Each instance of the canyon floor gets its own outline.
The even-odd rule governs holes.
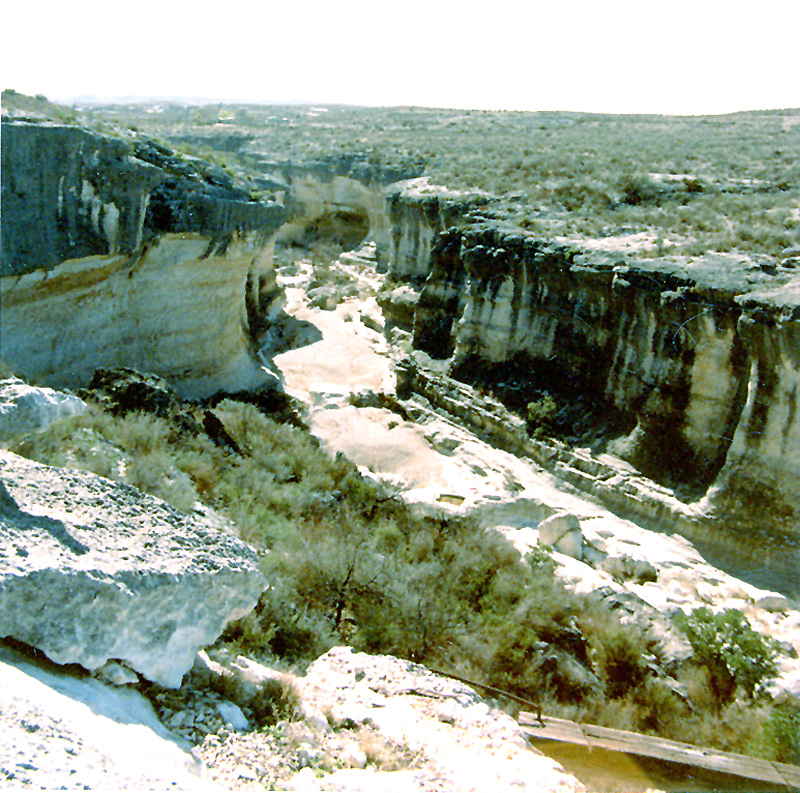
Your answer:
[[[366,473],[392,485],[421,510],[477,515],[486,528],[500,531],[524,554],[540,542],[538,523],[555,514],[567,513],[577,516],[583,537],[580,553],[554,552],[559,574],[578,592],[607,589],[632,605],[629,619],[649,627],[662,637],[671,653],[686,652],[664,616],[706,605],[741,609],[756,629],[782,642],[789,652],[780,658],[780,676],[774,690],[792,698],[800,695],[800,605],[779,592],[756,586],[711,563],[667,521],[658,532],[618,515],[536,464],[490,445],[457,419],[420,402],[413,422],[384,407],[356,407],[369,401],[369,395],[394,392],[394,364],[410,352],[408,334],[389,328],[374,298],[384,280],[376,266],[373,246],[367,245],[359,251],[345,253],[332,265],[340,286],[330,288],[325,300],[316,299],[307,287],[315,276],[311,262],[301,259],[286,267],[280,277],[287,294],[286,312],[302,323],[311,342],[275,356],[273,363],[283,376],[285,390],[307,405],[310,430],[334,453],[342,452]],[[621,460],[613,460],[614,466],[627,467]]]

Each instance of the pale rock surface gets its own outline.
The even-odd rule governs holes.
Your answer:
[[[0,785],[3,789],[148,791],[179,790],[212,792],[223,790],[201,777],[203,765],[161,725],[148,701],[136,691],[112,687],[96,680],[34,661],[0,644]]]
[[[498,790],[545,791],[581,791],[584,787],[557,763],[528,746],[522,729],[511,717],[483,702],[474,690],[464,684],[441,677],[416,664],[387,656],[373,656],[340,646],[330,651],[313,663],[300,683],[303,698],[328,713],[333,726],[369,726],[392,741],[424,756],[427,781],[420,773],[415,780],[419,790],[477,791]],[[342,786],[356,771],[351,771],[337,779],[322,779],[320,790],[377,790],[372,784],[365,788],[354,785]],[[386,789],[395,789],[391,772],[378,781]],[[401,789],[412,789],[407,779],[398,779]]]
[[[578,559],[582,558],[583,540],[579,519],[575,515],[561,512],[551,516],[542,521],[538,527],[540,541],[545,544],[554,546],[560,551],[568,556]]]
[[[216,706],[220,715],[228,726],[237,731],[247,731],[250,725],[246,717],[240,708],[234,703],[224,701],[220,701]]]
[[[87,472],[47,467],[5,451],[0,456],[0,636],[11,636],[37,648],[57,663],[77,663],[93,671],[112,659],[119,659],[148,679],[169,687],[176,687],[194,662],[196,651],[216,640],[227,622],[250,611],[265,586],[253,549],[198,515],[186,516],[158,499]]]
[[[43,430],[60,419],[81,414],[86,411],[87,407],[84,401],[73,395],[47,388],[32,386],[17,378],[13,377],[0,381],[0,441],[9,440],[29,433]]]
[[[253,233],[239,235],[222,253],[207,255],[209,240],[200,234],[165,234],[132,264],[130,256],[120,254],[71,260],[47,270],[2,277],[3,357],[25,376],[72,388],[87,384],[96,368],[128,367],[165,377],[183,397],[200,398],[219,391],[275,386],[276,380],[252,353],[256,325],[267,327],[280,316],[282,301],[272,267],[272,246]]]

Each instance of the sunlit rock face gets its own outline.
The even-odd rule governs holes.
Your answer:
[[[432,252],[428,277],[420,295],[415,318],[415,345],[437,358],[451,358],[454,369],[464,372],[478,366],[511,364],[564,399],[579,399],[604,421],[612,441],[608,447],[654,479],[705,491],[704,511],[747,526],[756,521],[795,531],[800,530],[800,421],[797,409],[800,363],[800,281],[789,268],[763,266],[739,256],[723,255],[634,262],[546,243],[512,227],[485,223],[440,233]]]
[[[258,339],[280,309],[282,298],[271,263],[274,237],[286,214],[278,204],[253,201],[223,173],[199,160],[181,158],[153,141],[111,138],[74,126],[9,122],[2,125],[2,359],[22,375],[62,387],[84,384],[96,367],[130,366],[154,372],[171,381],[184,396],[201,396],[221,390],[238,390],[266,385],[272,380],[257,358]]]
[[[216,640],[228,622],[250,612],[266,584],[259,570],[255,551],[199,514],[184,515],[157,498],[88,472],[44,466],[6,451],[0,454],[0,637],[11,636],[43,651],[56,664],[77,663],[93,671],[112,659],[121,660],[151,681],[177,688],[199,650]]]
[[[426,279],[430,271],[432,245],[436,235],[455,224],[463,225],[470,211],[488,203],[489,195],[481,193],[464,193],[429,184],[425,178],[409,182],[388,193],[386,199],[386,210],[391,229],[389,245],[389,256],[388,273],[394,279],[409,282],[420,282]]]
[[[279,232],[278,241],[313,243],[315,235],[321,238],[339,238],[343,249],[355,248],[363,240],[375,241],[379,260],[386,261],[390,245],[390,223],[386,207],[386,195],[390,185],[419,176],[424,166],[422,162],[412,161],[393,167],[378,164],[362,154],[342,154],[302,163],[261,163],[271,187],[286,203],[290,216]]]

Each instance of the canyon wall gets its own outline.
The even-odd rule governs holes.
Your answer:
[[[414,316],[414,345],[434,358],[449,359],[451,372],[468,381],[474,374],[510,381],[523,392],[536,388],[554,395],[559,408],[591,414],[595,448],[625,459],[650,478],[674,488],[698,516],[720,518],[732,530],[756,526],[794,533],[800,531],[800,421],[797,408],[800,375],[800,280],[790,259],[783,265],[758,263],[739,255],[710,254],[692,259],[677,257],[639,261],[552,244],[500,222],[480,222],[439,233],[428,260],[421,256],[408,280],[418,282],[420,270],[428,270]],[[419,229],[430,227],[426,212],[419,213]]]
[[[390,190],[386,196],[386,213],[390,229],[388,256],[388,276],[395,280],[420,284],[428,277],[433,243],[435,236],[452,226],[466,223],[471,211],[487,204],[491,196],[480,192],[464,193],[429,184],[423,178]]]
[[[155,373],[172,382],[184,397],[201,397],[222,390],[238,390],[271,384],[274,379],[257,358],[258,340],[283,303],[272,265],[273,238],[287,215],[278,203],[255,201],[216,168],[194,158],[181,157],[149,139],[107,137],[75,126],[9,120],[2,128],[2,259],[0,263],[2,298],[2,359],[23,377],[72,388],[86,383],[96,367],[128,366]]]
[[[378,164],[362,154],[341,154],[301,163],[260,161],[257,166],[264,174],[264,187],[273,191],[288,206],[289,218],[278,234],[278,242],[307,241],[317,233],[320,238],[342,236],[344,245],[354,247],[364,239],[375,241],[379,258],[384,261],[388,258],[390,245],[390,224],[385,197],[389,185],[419,176],[424,166],[420,161],[412,161],[393,167]]]

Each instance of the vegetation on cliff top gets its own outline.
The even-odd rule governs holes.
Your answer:
[[[135,124],[178,145],[189,145],[205,156],[218,156],[244,175],[263,174],[264,161],[286,159],[301,161],[338,152],[360,152],[389,165],[417,157],[424,157],[430,181],[459,189],[481,188],[507,198],[508,218],[544,236],[599,237],[646,234],[638,255],[650,256],[673,252],[695,255],[711,250],[739,250],[774,256],[800,243],[800,110],[769,111],[698,117],[634,116],[547,112],[534,113],[405,108],[366,108],[329,106],[323,114],[306,106],[210,105],[199,107],[160,106],[157,113],[132,105],[85,109],[90,119]],[[236,146],[231,149],[231,134],[240,133]]]
[[[305,105],[205,105],[133,104],[64,108],[44,99],[6,91],[3,96],[4,112],[26,113],[86,124],[98,130],[137,129],[226,169],[256,190],[271,161],[289,160],[300,162],[339,153],[361,153],[372,162],[390,167],[423,158],[430,181],[458,189],[484,189],[506,198],[505,216],[523,227],[547,237],[559,235],[577,239],[622,236],[633,240],[632,254],[648,257],[670,253],[697,255],[710,251],[745,251],[756,255],[779,256],[787,249],[800,246],[800,109],[750,112],[719,116],[684,117],[643,115],[627,116],[567,112],[530,112],[329,106],[323,112]]]

